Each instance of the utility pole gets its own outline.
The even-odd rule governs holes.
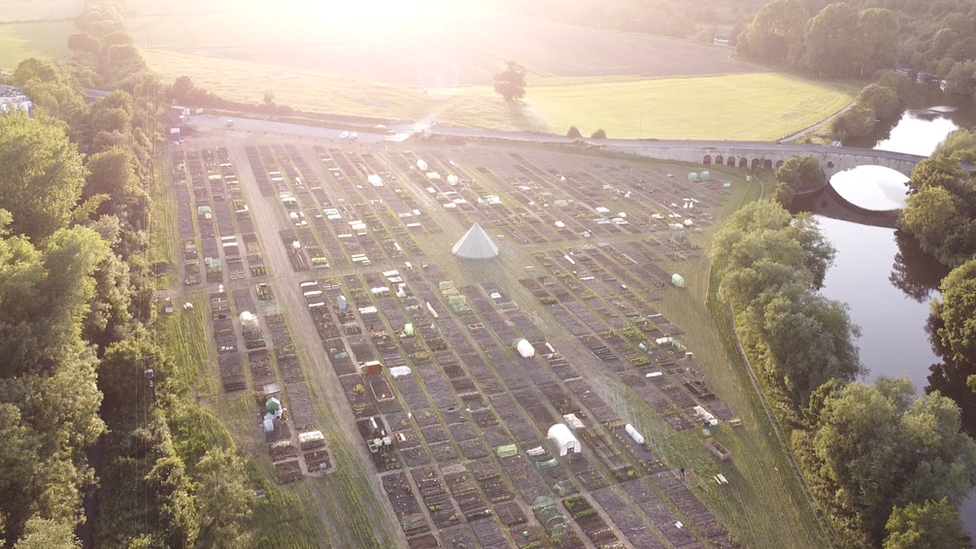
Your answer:
[[[639,131],[638,140],[642,139],[641,138],[642,130],[642,117],[643,111],[641,108],[640,112]]]

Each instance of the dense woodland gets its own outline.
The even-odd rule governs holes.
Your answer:
[[[166,88],[148,73],[124,26],[124,7],[115,0],[89,0],[77,22],[79,32],[69,37],[70,61],[60,64],[30,59],[20,64],[8,83],[23,89],[35,105],[31,117],[22,111],[0,114],[0,494],[0,544],[6,547],[56,549],[81,547],[75,528],[84,522],[82,498],[100,484],[101,519],[94,527],[97,547],[250,547],[247,521],[252,498],[242,461],[233,451],[174,441],[173,432],[184,432],[207,419],[174,376],[175,365],[155,342],[155,300],[150,229],[154,142],[160,139],[155,119],[166,106],[156,99]],[[97,480],[85,453],[102,437],[103,467]],[[84,87],[112,92],[87,104]],[[149,393],[147,369],[154,371],[155,395]]]

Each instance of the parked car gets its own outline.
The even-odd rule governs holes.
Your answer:
[[[357,139],[358,137],[358,133],[356,132],[352,132],[349,136],[349,140],[352,141]]]
[[[340,134],[339,138],[344,140],[350,136],[350,132],[346,131],[344,131],[344,132]]]
[[[234,121],[229,119],[226,121],[226,125],[227,127],[231,127],[234,125]]]

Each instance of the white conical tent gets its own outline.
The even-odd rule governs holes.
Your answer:
[[[497,246],[483,230],[478,223],[475,223],[459,241],[452,247],[452,253],[458,257],[464,259],[488,259],[493,258],[499,255],[499,250]]]

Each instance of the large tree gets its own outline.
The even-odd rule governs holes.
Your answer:
[[[933,255],[944,265],[955,267],[971,257],[976,247],[976,188],[970,176],[962,169],[959,160],[939,156],[925,159],[916,166],[909,181],[910,194],[899,221],[901,227],[915,236],[925,251]]]
[[[948,497],[937,501],[927,500],[922,504],[912,503],[904,507],[895,507],[886,525],[888,534],[884,541],[883,549],[964,549],[971,546],[962,540],[964,536],[958,510],[948,502]]]
[[[895,13],[887,9],[879,8],[870,8],[862,11],[858,14],[857,27],[857,34],[855,38],[856,55],[860,76],[866,76],[870,75],[875,71],[894,67],[899,38],[898,23]]]
[[[24,535],[14,544],[14,549],[80,549],[81,544],[74,534],[74,529],[72,524],[56,520],[42,518],[36,516],[27,521]]]
[[[952,244],[959,243],[959,229],[968,226],[969,222],[959,212],[961,205],[959,199],[943,187],[933,186],[924,188],[908,197],[900,219],[901,227],[915,236],[919,241],[923,249],[937,257],[942,262],[951,265],[957,261],[958,246]]]
[[[36,241],[46,238],[61,228],[67,227],[72,220],[84,186],[85,170],[76,146],[70,142],[62,127],[54,121],[43,117],[33,120],[20,110],[0,115],[0,206],[10,212],[13,218],[10,228],[15,234],[22,234]]]
[[[919,162],[912,171],[908,184],[911,192],[916,192],[927,187],[942,187],[951,191],[961,189],[968,178],[967,174],[958,161],[942,155],[934,155]]]
[[[805,41],[805,64],[811,72],[819,76],[828,78],[849,76],[855,72],[857,46],[858,14],[856,10],[844,2],[828,5],[815,16],[807,22],[804,33]]]
[[[807,291],[794,295],[781,292],[766,305],[763,324],[764,338],[769,355],[770,374],[781,383],[792,400],[805,407],[809,394],[832,378],[852,382],[862,371],[853,338],[858,335],[856,328],[852,326],[844,304]]]
[[[899,112],[899,104],[896,92],[887,87],[882,86],[878,84],[870,84],[861,90],[856,99],[857,104],[871,109],[879,119],[887,119],[893,116]]]
[[[811,155],[790,157],[774,174],[778,183],[776,187],[776,199],[785,206],[789,205],[794,195],[798,193],[808,193],[822,188],[826,183],[826,176],[817,160]]]
[[[508,103],[512,103],[525,97],[526,81],[526,71],[524,67],[515,61],[506,61],[506,69],[494,75],[494,90]]]
[[[251,514],[251,503],[253,499],[253,492],[248,487],[243,461],[230,450],[215,447],[206,453],[197,465],[200,485],[196,493],[201,521],[198,546],[206,547],[246,548],[251,546],[250,531],[247,521]]]
[[[737,52],[751,59],[774,63],[782,63],[787,61],[788,57],[801,41],[803,27],[809,16],[799,0],[774,0],[762,7],[746,30],[740,35],[737,46]]]
[[[963,411],[964,428],[972,435],[976,435],[976,395],[968,386],[969,377],[976,375],[976,291],[976,260],[969,260],[945,277],[941,285],[941,299],[934,300],[931,305],[931,313],[926,327],[933,349],[942,361],[930,367],[928,391],[938,391],[954,400]]]
[[[914,388],[908,379],[894,380],[880,378],[875,384],[852,383],[829,394],[820,405],[818,429],[812,440],[812,454],[799,454],[811,456],[812,462],[807,464],[817,479],[817,486],[825,493],[826,501],[853,530],[864,533],[874,546],[880,545],[893,508],[947,497],[950,504],[956,507],[976,483],[976,443],[960,430],[960,410],[951,400],[936,393],[913,399]]]
[[[814,219],[803,215],[795,217],[774,201],[765,200],[746,205],[730,217],[715,235],[710,253],[713,264],[717,266],[722,281],[719,287],[720,296],[737,306],[746,304],[762,292],[771,290],[780,285],[797,283],[809,288],[820,288],[827,268],[833,259],[834,252],[819,230]]]

